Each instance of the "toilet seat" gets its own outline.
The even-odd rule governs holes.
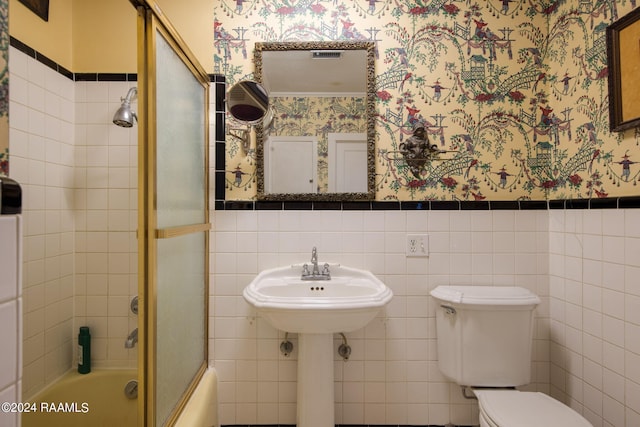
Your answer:
[[[594,427],[585,418],[569,407],[543,393],[537,392],[522,392],[515,390],[484,390],[472,389],[479,401],[481,426],[498,427]]]

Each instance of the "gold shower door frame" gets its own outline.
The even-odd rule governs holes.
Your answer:
[[[209,134],[208,127],[209,77],[177,32],[164,16],[155,2],[151,0],[130,0],[137,10],[138,42],[138,169],[138,258],[139,332],[138,369],[139,382],[138,403],[138,426],[151,427],[161,423],[173,426],[207,368],[208,306],[208,279],[209,229],[208,178],[209,157],[208,142]],[[164,172],[157,169],[158,143],[157,126],[157,102],[156,34],[160,34],[201,85],[204,92],[204,137],[203,148],[204,204],[203,223],[158,228],[158,174]],[[166,420],[157,420],[156,405],[159,385],[157,379],[158,361],[157,357],[158,335],[158,248],[160,240],[180,238],[202,232],[204,243],[204,270],[203,319],[204,337],[202,362],[179,400]],[[191,348],[183,348],[184,353]],[[174,286],[182,286],[181,282]]]

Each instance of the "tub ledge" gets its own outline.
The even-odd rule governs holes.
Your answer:
[[[181,414],[176,421],[175,427],[191,427],[195,426],[212,427],[218,427],[217,406],[217,375],[214,367],[208,367]]]

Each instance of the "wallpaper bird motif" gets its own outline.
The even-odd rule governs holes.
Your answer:
[[[633,129],[620,133],[610,133],[606,27],[637,7],[636,0],[487,0],[482,2],[447,0],[234,0],[217,1],[214,18],[215,72],[226,76],[228,84],[253,77],[252,48],[257,41],[373,41],[376,46],[376,200],[487,200],[556,199],[611,197],[638,194],[637,184],[640,177],[640,130]],[[255,199],[255,153],[244,153],[235,142],[227,140],[227,199]],[[396,153],[417,127],[424,127],[428,141],[441,152],[417,169]]]

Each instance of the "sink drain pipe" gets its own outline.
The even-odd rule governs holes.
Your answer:
[[[346,362],[349,358],[352,350],[350,346],[344,333],[339,333],[342,338],[342,343],[338,349],[338,353]],[[292,342],[288,340],[288,332],[285,332],[284,340],[280,344],[280,351],[283,356],[287,357],[293,352],[294,346]]]
[[[351,353],[351,348],[348,344],[347,339],[344,333],[340,333],[341,337],[342,337],[343,343],[339,346],[338,350],[338,354],[346,361],[348,360]]]
[[[292,353],[293,349],[294,348],[293,343],[288,340],[288,332],[285,332],[285,336],[283,341],[281,342],[280,347],[280,352],[286,357],[287,357]]]

